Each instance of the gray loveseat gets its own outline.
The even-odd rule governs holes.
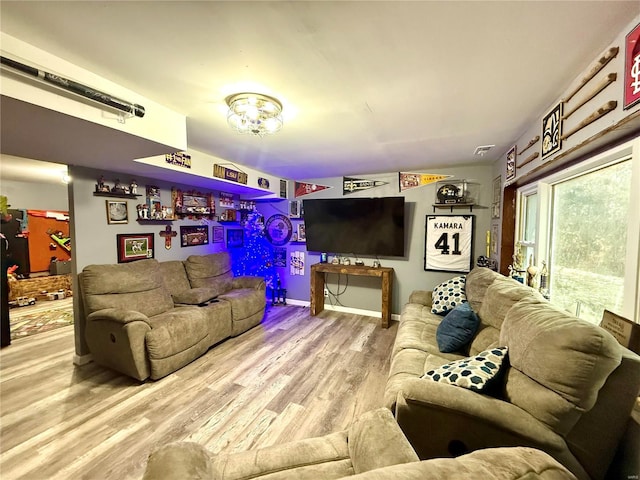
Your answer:
[[[471,479],[494,480],[540,479],[551,480],[576,480],[572,474],[544,452],[529,448],[499,448],[480,451],[454,459],[437,459],[420,461],[388,409],[383,408],[363,414],[346,430],[319,437],[238,453],[214,455],[199,444],[188,442],[177,442],[160,447],[150,455],[143,480],[246,480],[251,479],[274,480],[325,480],[347,478],[355,480],[441,480],[467,480]]]
[[[581,479],[603,479],[624,431],[640,389],[640,357],[619,345],[608,332],[555,308],[534,290],[485,268],[474,268],[466,277],[466,294],[469,304],[480,319],[479,329],[468,345],[458,352],[443,353],[439,350],[436,335],[442,316],[431,313],[433,300],[431,291],[414,291],[403,310],[392,354],[390,371],[385,392],[385,405],[395,412],[396,419],[421,458],[444,457],[496,446],[528,446],[546,451]],[[420,377],[426,372],[453,361],[501,346],[508,346],[508,362],[496,390],[490,395]]]
[[[159,379],[180,368],[202,355],[213,345],[231,336],[236,336],[258,324],[263,318],[266,304],[264,279],[247,276],[233,277],[230,258],[227,252],[188,257],[185,261],[160,262],[150,259],[115,265],[87,265],[78,276],[86,323],[85,336],[94,361],[142,381],[148,378]]]

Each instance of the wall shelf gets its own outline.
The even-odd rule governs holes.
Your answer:
[[[96,191],[92,193],[95,196],[116,198],[137,199],[135,198],[140,197],[143,195],[137,194],[132,194],[113,192],[98,192]]]
[[[472,213],[473,211],[473,207],[477,205],[471,203],[439,204],[435,203],[437,204],[433,204],[433,212],[435,212],[436,208],[441,209],[445,208],[450,209],[451,213],[455,207],[455,209],[462,208],[468,208]]]

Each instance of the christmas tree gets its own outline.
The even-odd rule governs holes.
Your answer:
[[[251,212],[248,216],[244,228],[244,238],[243,247],[229,249],[232,257],[233,271],[235,276],[247,275],[254,276],[264,277],[267,287],[271,288],[274,286],[275,270],[273,259],[273,249],[264,232],[264,226],[263,217],[257,212]]]

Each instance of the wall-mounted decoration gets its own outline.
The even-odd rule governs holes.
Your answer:
[[[291,251],[290,254],[290,271],[291,275],[304,275],[305,265],[305,252],[301,251]]]
[[[513,145],[509,150],[506,155],[506,169],[505,178],[507,182],[515,178],[516,174],[516,165],[517,149],[517,145]]]
[[[172,241],[173,237],[177,236],[177,232],[173,230],[171,226],[167,225],[164,230],[159,233],[160,236],[164,238],[165,242],[165,249],[169,250],[172,246]]]
[[[279,194],[280,198],[287,198],[287,181],[282,179],[280,179],[280,190]]]
[[[153,233],[143,233],[139,234],[117,234],[117,255],[118,263],[124,263],[147,258],[154,258],[154,248],[153,244],[154,238]]]
[[[475,191],[478,185],[463,179],[461,180],[451,180],[438,182],[436,186],[436,197],[434,206],[466,205],[471,206],[475,204],[477,192]]]
[[[302,182],[295,182],[295,191],[294,195],[296,198],[302,196],[318,192],[322,190],[332,188],[331,186],[320,185]]]
[[[543,159],[547,156],[552,154],[560,150],[562,145],[561,133],[562,120],[561,122],[563,102],[560,102],[542,119],[542,150],[541,154]]]
[[[518,149],[517,155],[519,156],[523,154],[527,150],[537,143],[540,139],[540,135],[536,135],[530,140],[526,146],[521,149]]]
[[[343,177],[343,196],[357,191],[361,191],[376,187],[381,186],[388,184],[388,182],[381,181],[375,180],[361,179],[349,177]]]
[[[501,202],[502,191],[501,176],[497,176],[493,181],[493,197],[491,209],[492,214],[492,218],[500,218],[500,214]]]
[[[497,224],[492,224],[491,241],[491,255],[495,257],[497,256],[498,250],[499,229],[499,225]]]
[[[227,164],[233,166],[237,170],[231,169],[226,167],[221,164],[214,164],[213,173],[214,177],[220,178],[238,183],[244,184],[246,185],[248,181],[248,175],[244,172],[243,172],[236,166],[232,164]]]
[[[538,151],[531,153],[528,157],[521,161],[517,163],[516,168],[520,168],[524,166],[537,158],[540,155]]]
[[[399,172],[399,191],[401,192],[408,189],[422,186],[446,179],[452,177],[451,175],[428,174]]]
[[[258,177],[258,178],[257,182],[259,187],[264,189],[268,189],[270,185],[270,183],[268,179],[262,177]]]
[[[204,193],[193,191],[182,191],[178,189],[172,188],[172,197],[173,211],[172,213],[174,217],[185,216],[198,218],[207,217],[211,219],[215,216],[215,203],[213,194],[209,193]]]
[[[220,214],[219,221],[222,222],[236,222],[237,220],[237,212],[235,209],[229,208],[230,209],[226,209]]]
[[[610,112],[614,110],[617,106],[617,101],[610,101],[601,106],[601,107],[584,119],[577,125],[567,132],[560,137],[565,140],[583,128],[599,119],[603,117]]]
[[[226,233],[227,237],[227,248],[235,248],[242,247],[244,243],[244,229],[227,229]]]
[[[636,104],[640,99],[640,23],[625,37],[625,59],[624,82],[624,101],[623,108],[627,109]]]
[[[300,242],[306,242],[306,237],[305,224],[303,223],[298,223],[297,228],[297,241]]]
[[[114,197],[135,199],[137,197],[142,195],[137,194],[137,186],[136,180],[132,179],[129,184],[124,184],[118,179],[115,180],[113,186],[109,186],[106,182],[104,176],[100,176],[95,186],[94,196]]]
[[[279,267],[287,267],[287,249],[282,247],[274,247],[273,252],[274,266]]]
[[[265,224],[265,234],[268,240],[272,245],[277,246],[285,245],[290,239],[292,235],[292,224],[290,220],[287,216],[280,214],[275,214],[268,218]]]
[[[605,309],[602,316],[600,326],[612,334],[620,344],[636,353],[640,353],[640,325],[610,311]]]
[[[294,200],[289,202],[289,217],[292,218],[301,218],[302,214],[302,207],[303,205],[302,201],[298,201]]]
[[[604,77],[596,86],[592,88],[590,92],[579,101],[569,110],[564,112],[562,119],[563,121],[567,119],[572,115],[585,104],[592,99],[607,87],[611,84],[616,81],[617,77],[617,73],[611,73]]]
[[[226,207],[233,208],[235,205],[233,194],[226,193],[224,192],[220,192],[219,195],[219,203],[220,207]]]
[[[126,201],[120,201],[106,200],[106,206],[107,220],[108,224],[128,224],[128,207]]]
[[[597,62],[581,80],[577,86],[562,100],[563,104],[569,102],[573,97],[576,94],[600,71],[614,58],[616,57],[619,51],[619,47],[613,47],[606,51]]]
[[[184,152],[174,152],[176,153],[166,154],[165,159],[167,163],[189,169],[191,168],[191,156]]]
[[[180,229],[181,247],[187,247],[191,246],[204,245],[209,243],[208,230],[208,225],[196,225],[194,226],[181,226]]]
[[[240,210],[251,211],[255,211],[256,209],[256,203],[255,201],[245,200],[240,200],[239,203],[239,208]]]
[[[425,270],[456,272],[469,272],[473,266],[474,215],[427,215],[425,231]]]
[[[224,242],[224,227],[220,226],[213,226],[212,229],[212,243],[220,243]]]

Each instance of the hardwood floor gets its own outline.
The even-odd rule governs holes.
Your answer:
[[[173,441],[187,440],[202,443],[214,452],[236,452],[321,435],[343,429],[362,412],[381,406],[384,386],[389,367],[389,357],[397,329],[396,321],[387,329],[380,329],[380,319],[329,311],[312,318],[307,307],[270,307],[261,326],[213,347],[207,354],[162,380],[141,383],[92,363],[78,368],[71,363],[74,350],[73,326],[18,340],[0,352],[0,475],[1,479],[140,479],[145,468],[147,456],[154,447]]]

